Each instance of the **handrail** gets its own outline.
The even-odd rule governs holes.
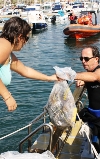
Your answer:
[[[45,109],[44,112],[39,115],[29,123],[32,124],[39,120],[39,118],[40,120],[42,116],[43,117],[47,112]]]
[[[45,123],[41,125],[32,132],[22,140],[20,141],[19,148],[19,152],[22,153],[22,146],[24,142],[25,142],[31,137],[38,131],[45,126],[49,127],[50,131],[50,135],[49,144],[49,149],[51,152],[52,139],[53,133],[53,129],[51,125],[46,123]],[[28,151],[30,151],[31,147],[29,147]]]
[[[37,122],[37,121],[43,117],[43,120],[45,115],[47,112],[45,108],[44,111],[34,119],[30,122],[30,126],[28,128],[28,134],[32,133],[31,132],[32,125]],[[28,141],[28,149],[30,149],[31,145],[31,138],[29,138]]]

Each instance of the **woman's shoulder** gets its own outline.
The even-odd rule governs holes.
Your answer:
[[[4,48],[9,50],[10,48],[11,50],[11,43],[7,40],[4,38],[0,38],[0,51],[3,47],[4,50]],[[5,48],[5,46],[6,46],[6,47]]]
[[[2,43],[6,44],[4,43],[9,44],[11,45],[11,44],[7,39],[3,38],[0,37],[0,44]]]
[[[8,58],[11,53],[11,49],[12,49],[11,43],[7,40],[3,38],[0,38],[0,64],[4,63]]]

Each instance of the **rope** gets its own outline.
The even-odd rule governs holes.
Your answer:
[[[96,157],[96,159],[100,159],[100,157],[97,155],[99,155],[96,150],[89,137],[92,133],[91,132],[89,127],[88,124],[83,122],[80,118],[78,114],[77,112],[77,116],[79,120],[79,122],[80,120],[82,125],[80,131],[78,132],[84,136],[84,131],[86,135],[90,144],[93,151]]]
[[[78,112],[76,115],[81,123],[82,123],[82,120],[80,118]]]
[[[13,132],[2,137],[0,139],[1,140],[14,134],[32,125],[31,124],[31,123],[27,125],[22,128],[19,129]]]
[[[90,129],[88,125],[84,123],[81,128],[80,132],[79,133],[83,135],[83,133],[84,131],[86,135],[90,144],[93,151],[97,159],[100,159],[100,157],[99,157],[97,152],[94,146],[91,142],[90,137],[89,139]]]
[[[2,137],[0,139],[1,140],[10,136],[26,128],[32,125],[34,122],[32,122],[27,125],[13,132]],[[45,116],[46,119],[49,115],[46,115],[48,116]],[[45,117],[40,118],[43,119]]]

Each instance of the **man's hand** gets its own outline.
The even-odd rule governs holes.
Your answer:
[[[79,87],[83,86],[85,83],[84,81],[78,80],[76,82],[76,86]]]

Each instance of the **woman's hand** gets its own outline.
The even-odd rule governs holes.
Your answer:
[[[17,104],[15,100],[11,95],[10,93],[10,96],[6,99],[4,100],[7,106],[9,111],[13,111],[17,108]]]
[[[48,81],[58,81],[59,79],[55,73],[54,75],[48,76]]]

